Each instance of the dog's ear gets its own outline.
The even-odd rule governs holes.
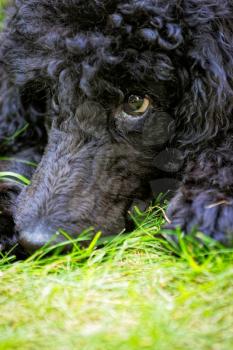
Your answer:
[[[187,66],[181,69],[180,76],[183,87],[182,99],[176,111],[177,118],[177,128],[179,140],[182,144],[195,144],[213,138],[220,131],[228,131],[233,108],[233,27],[229,19],[222,22],[216,20],[199,26],[198,30],[195,34],[191,34],[191,45],[187,50],[187,54],[183,64]]]

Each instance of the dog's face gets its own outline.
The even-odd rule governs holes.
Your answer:
[[[149,194],[149,182],[163,173],[156,162],[156,156],[168,146],[174,129],[174,111],[179,95],[179,90],[182,83],[178,74],[178,61],[182,59],[175,52],[182,42],[181,30],[175,23],[171,24],[161,12],[162,8],[151,13],[149,8],[144,11],[140,3],[135,1],[129,4],[114,4],[107,14],[99,7],[99,17],[78,19],[62,30],[61,23],[47,28],[47,32],[37,38],[36,44],[47,50],[46,57],[42,52],[43,60],[41,71],[46,70],[45,84],[50,92],[48,99],[48,112],[51,116],[48,146],[29,187],[25,189],[19,197],[16,215],[16,222],[22,244],[31,252],[49,241],[60,228],[75,238],[85,229],[93,227],[95,231],[100,230],[105,236],[118,233],[126,228],[128,211],[134,199],[145,199]],[[92,3],[92,10],[97,9],[96,1]],[[63,240],[63,236],[57,236],[56,241]],[[67,12],[76,10],[68,7]],[[84,10],[83,17],[88,16]]]

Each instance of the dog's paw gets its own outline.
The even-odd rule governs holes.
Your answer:
[[[233,245],[233,199],[223,195],[216,191],[212,190],[206,191],[196,193],[192,200],[187,200],[183,194],[180,191],[171,201],[167,211],[167,215],[170,222],[165,227],[165,229],[173,230],[178,227],[182,230],[183,233],[188,234],[197,231],[201,232],[225,245]]]

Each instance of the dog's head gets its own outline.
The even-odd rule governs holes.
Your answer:
[[[149,182],[166,171],[166,164],[158,164],[158,155],[172,145],[170,141],[199,142],[215,133],[214,122],[205,122],[215,106],[218,118],[222,98],[227,98],[221,90],[222,86],[215,86],[221,73],[221,62],[207,60],[217,48],[210,47],[213,41],[210,33],[204,33],[206,43],[211,49],[205,51],[200,42],[193,39],[191,32],[193,27],[198,32],[198,25],[208,29],[209,23],[200,8],[193,1],[189,8],[182,10],[177,1],[134,0],[126,1],[85,1],[81,0],[59,1],[24,0],[13,17],[13,32],[9,33],[9,41],[13,40],[11,51],[6,49],[6,58],[17,84],[35,89],[42,86],[48,93],[48,114],[50,121],[48,146],[29,187],[19,197],[16,221],[22,244],[31,251],[48,242],[58,229],[62,229],[75,237],[82,231],[90,226],[106,235],[120,232],[126,227],[127,211],[135,198],[145,198],[149,193]],[[192,26],[183,21],[184,15]],[[173,133],[177,127],[175,140]]]

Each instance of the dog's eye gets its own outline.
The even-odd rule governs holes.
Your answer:
[[[151,103],[150,99],[146,96],[144,97],[137,95],[130,95],[127,100],[128,101],[124,104],[124,108],[123,109],[126,114],[128,114],[132,116],[140,116],[145,114],[149,108],[151,104]]]

